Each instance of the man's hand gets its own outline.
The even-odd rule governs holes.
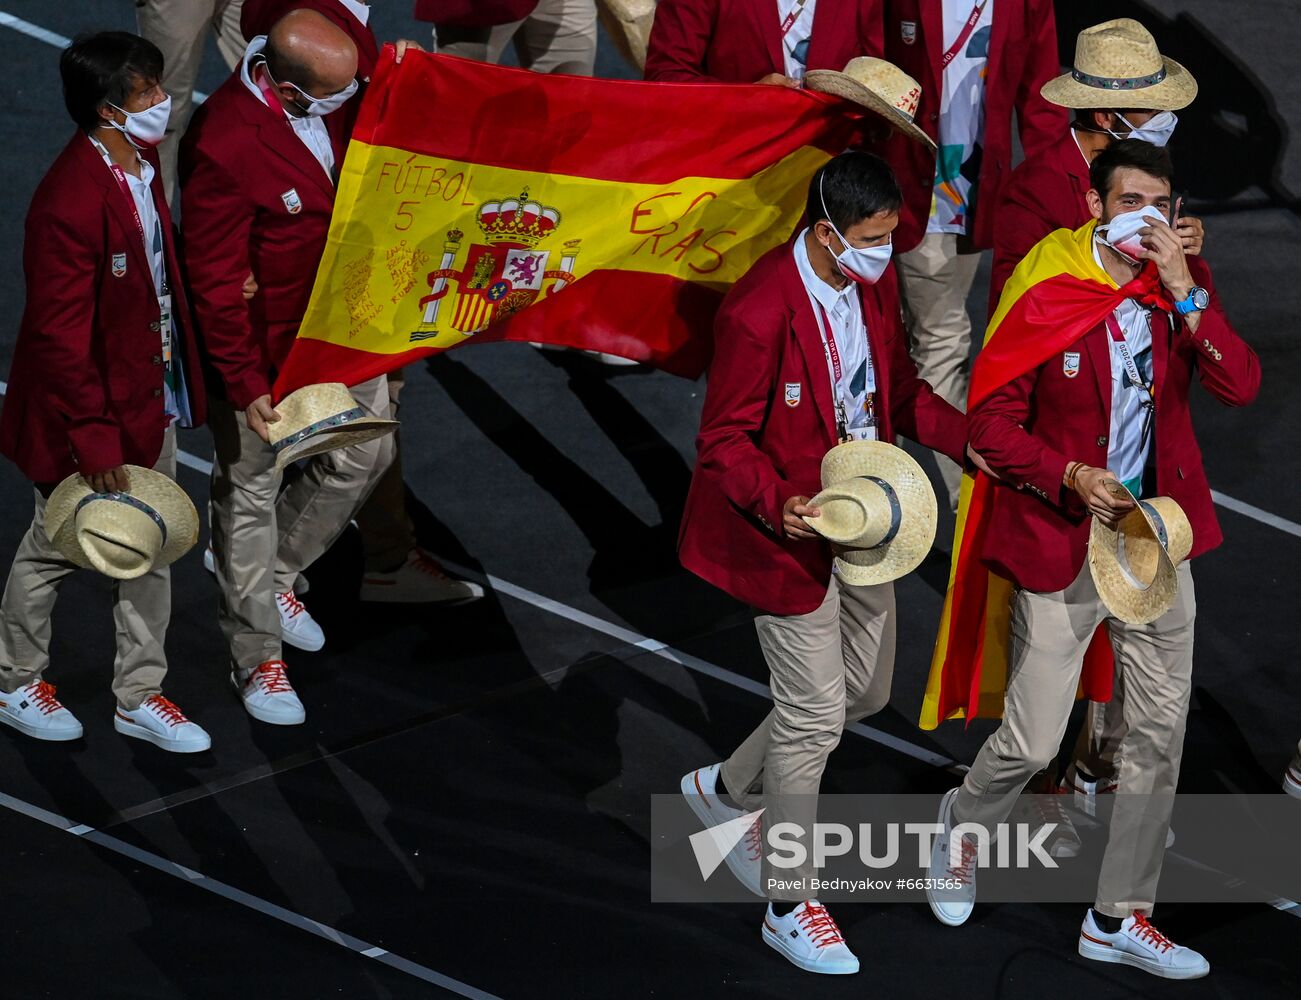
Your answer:
[[[96,493],[121,492],[128,492],[130,487],[129,474],[124,466],[119,466],[108,470],[83,477],[92,491]]]
[[[1204,244],[1204,226],[1201,219],[1189,216],[1182,216],[1176,219],[1176,234],[1180,238],[1185,253],[1189,255],[1200,255]]]
[[[799,90],[800,85],[798,81],[779,73],[771,73],[754,82],[760,85],[784,86]]]
[[[1117,476],[1109,470],[1085,466],[1081,466],[1075,476],[1075,490],[1092,514],[1109,527],[1113,527],[1135,507],[1134,502],[1124,495]]]
[[[398,39],[395,44],[395,62],[400,63],[408,50],[421,52],[425,51],[419,43],[413,40],[405,39]]]
[[[1185,299],[1194,285],[1187,263],[1181,238],[1169,225],[1162,221],[1154,223],[1139,230],[1142,240],[1142,247],[1136,254],[1141,259],[1149,259],[1155,262],[1162,282],[1176,301]]]
[[[243,297],[246,302],[251,300],[257,293],[259,286],[251,271],[243,283],[241,290]]]
[[[245,410],[247,423],[250,429],[257,433],[261,439],[269,443],[269,435],[267,424],[278,422],[281,418],[272,405],[270,395],[263,395],[251,403]]]
[[[974,450],[969,443],[966,447],[966,454],[968,458],[977,469],[994,480],[1002,479],[991,468],[980,454]]]
[[[816,539],[820,536],[815,532],[801,519],[806,516],[811,517],[820,517],[820,509],[808,505],[811,498],[804,496],[795,496],[787,500],[783,507],[782,525],[785,532],[788,537],[807,540]]]

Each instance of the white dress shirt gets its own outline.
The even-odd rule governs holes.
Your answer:
[[[368,2],[359,2],[359,0],[339,0],[339,3],[353,15],[363,25],[367,25],[371,8]]]
[[[333,183],[335,162],[333,146],[327,129],[322,118],[311,116],[296,117],[280,107],[295,133],[319,163]],[[241,80],[250,92],[261,102],[270,106],[264,93],[252,76],[250,66],[257,61],[266,45],[266,36],[257,36],[248,44],[241,69]]]
[[[807,51],[811,38],[816,4],[817,0],[777,0],[779,27],[785,25],[792,12],[796,16],[782,40],[785,75],[796,80],[803,80],[807,67]]]
[[[856,283],[851,280],[843,289],[837,289],[817,275],[809,258],[805,238],[809,231],[806,227],[794,243],[795,260],[819,329],[825,338],[829,334],[834,340],[842,367],[840,382],[835,379],[830,350],[826,351],[828,377],[831,383],[833,401],[843,401],[849,437],[860,440],[876,440],[874,408],[875,371]],[[824,327],[824,310],[831,327],[829,332]]]

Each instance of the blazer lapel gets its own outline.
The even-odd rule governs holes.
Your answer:
[[[326,173],[319,162],[295,132],[281,108],[272,109],[241,86],[242,93],[247,97],[244,110],[246,119],[258,127],[263,146],[295,167],[299,173],[316,184],[333,200],[334,196],[334,183]]]
[[[837,442],[835,416],[825,350],[810,300],[789,247],[783,262],[783,291],[787,306],[790,311],[792,329],[804,357],[807,379],[818,411],[830,441]]]
[[[920,82],[925,90],[935,94],[935,110],[939,111],[942,77],[940,67],[940,62],[945,48],[944,41],[943,3],[923,0],[920,4],[923,38],[929,57],[926,61],[928,79]]]
[[[91,180],[104,190],[104,198],[110,211],[124,234],[127,251],[134,260],[139,273],[146,276],[146,283],[152,286],[152,261],[146,253],[143,236],[137,226],[131,193],[122,190],[113,173],[88,138],[82,136],[82,141],[78,146],[78,155]]]
[[[1159,309],[1154,309],[1151,316],[1151,330],[1153,373],[1153,394],[1155,399],[1159,400],[1167,368],[1172,329],[1170,315]]]
[[[1089,357],[1094,372],[1096,385],[1104,412],[1110,415],[1112,402],[1111,395],[1111,360],[1108,333],[1104,322],[1082,338],[1082,344]]]
[[[879,439],[888,441],[892,439],[893,432],[889,414],[890,373],[888,359],[884,344],[884,337],[886,318],[883,314],[878,291],[879,282],[869,289],[859,286],[860,307],[867,332],[868,343],[875,381],[874,400],[876,423]]]
[[[761,2],[750,4],[751,15],[764,42],[773,66],[772,72],[785,73],[785,58],[780,28],[779,9],[771,0],[761,0]]]
[[[834,52],[839,41],[838,35],[858,28],[853,24],[854,14],[847,10],[846,0],[819,0],[815,9],[806,66],[810,69],[823,67],[836,70],[843,70],[844,66],[832,65],[828,55]],[[784,49],[781,56],[784,67]],[[779,49],[785,48],[779,42]]]

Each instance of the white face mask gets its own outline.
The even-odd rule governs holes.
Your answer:
[[[357,91],[359,87],[358,81],[354,78],[347,87],[336,93],[323,98],[315,98],[305,92],[294,83],[288,83],[298,94],[303,103],[297,104],[297,110],[309,117],[323,117],[342,107]],[[268,70],[267,77],[271,78]]]
[[[1161,111],[1142,125],[1136,126],[1129,122],[1124,116],[1117,112],[1117,118],[1131,129],[1128,134],[1122,135],[1108,131],[1114,138],[1125,138],[1145,141],[1159,147],[1165,147],[1172,136],[1178,121],[1176,114],[1169,111]]]
[[[1137,264],[1141,261],[1137,254],[1144,249],[1139,231],[1158,222],[1168,222],[1158,209],[1149,205],[1139,210],[1120,214],[1112,218],[1109,223],[1099,225],[1094,236],[1105,245],[1109,246],[1131,264]]]
[[[169,95],[161,102],[143,111],[131,113],[110,103],[109,106],[123,113],[127,119],[124,125],[113,121],[106,122],[102,127],[110,127],[122,132],[137,149],[154,148],[164,139],[171,109],[171,99]]]
[[[845,276],[863,285],[872,286],[880,279],[890,262],[892,255],[892,242],[888,241],[881,245],[862,249],[852,247],[830,219],[822,189],[823,178],[819,178],[819,193],[827,223],[845,248],[838,256],[827,246],[828,252],[832,254],[838,267]]]

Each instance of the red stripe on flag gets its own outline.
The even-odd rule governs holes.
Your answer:
[[[611,353],[649,364],[675,375],[695,379],[705,370],[712,355],[712,339],[699,337],[701,327],[708,329],[724,295],[721,291],[672,277],[641,272],[609,270],[586,274],[582,280],[455,346],[500,341],[535,342]],[[326,381],[344,381],[355,385],[446,349],[420,347],[395,355],[362,351],[307,337],[298,338],[274,387],[277,400],[305,385]]]
[[[685,177],[748,178],[774,163],[773,136],[780,135],[785,152],[810,145],[835,155],[856,142],[859,122],[871,115],[852,104],[817,92],[772,86],[652,83],[542,74],[443,55],[408,52],[399,66],[393,62],[393,45],[387,45],[371,81],[352,139],[438,158],[545,174],[554,173],[644,184],[669,184]]]

